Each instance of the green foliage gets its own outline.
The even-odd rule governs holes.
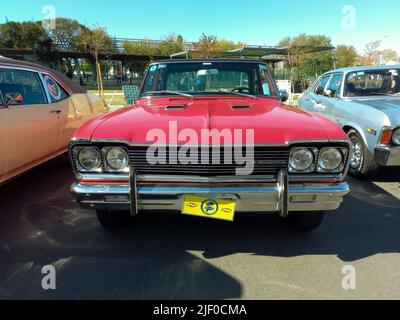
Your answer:
[[[52,31],[52,35],[55,41],[55,42],[59,43],[67,48],[71,50],[78,50],[77,43],[77,39],[81,33],[86,27],[75,20],[66,18],[56,18],[56,28]]]
[[[78,50],[90,52],[93,57],[97,60],[99,53],[113,53],[115,46],[114,41],[108,34],[106,28],[98,25],[95,25],[93,28],[83,27],[79,34],[76,38],[76,46]]]
[[[196,51],[193,55],[194,58],[210,58],[218,56],[219,52],[231,50],[243,47],[245,44],[240,42],[236,43],[235,42],[223,39],[219,39],[213,35],[207,35],[203,33],[200,38],[198,42],[194,44],[194,50]]]
[[[290,48],[291,60],[285,64],[287,68],[291,67],[292,72],[291,79],[296,82],[299,82],[302,88],[306,88],[309,82],[319,75],[330,70],[334,67],[334,58],[331,51],[313,52],[308,52],[307,47],[332,47],[332,42],[330,38],[323,35],[312,35],[300,34],[299,36],[292,38],[285,38],[279,42],[278,46],[286,46]]]
[[[360,57],[360,63],[363,65],[375,65],[391,63],[396,63],[394,64],[400,63],[400,57],[397,52],[391,49],[386,49],[380,50],[381,41],[376,41],[366,44],[365,50],[364,54]]]
[[[122,47],[125,53],[129,54],[142,55],[167,56],[168,56],[174,53],[180,52],[184,50],[184,40],[181,35],[170,34],[160,42],[156,42],[147,40],[144,40],[136,42],[131,42],[126,40],[122,43]]]
[[[358,54],[356,49],[352,46],[340,45],[336,47],[334,54],[335,59],[337,68],[341,68],[355,66],[357,65],[360,58]]]
[[[288,46],[291,48],[292,60],[292,67],[298,68],[297,69],[298,74],[304,77],[314,77],[331,69],[333,65],[332,53],[327,51],[311,53],[306,53],[307,51],[306,47],[331,47],[332,45],[331,39],[323,35],[312,35],[300,34],[299,36],[292,38],[286,38],[279,43],[280,46]]]
[[[28,48],[33,49],[37,49],[40,43],[48,39],[48,35],[42,27],[40,22],[8,22],[0,25],[0,47],[5,48],[15,48],[24,49]]]

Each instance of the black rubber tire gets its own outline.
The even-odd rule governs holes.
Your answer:
[[[107,229],[112,230],[117,229],[128,226],[132,223],[132,218],[129,211],[115,211],[101,210],[97,210],[96,212],[98,220],[101,226]]]
[[[349,169],[349,173],[353,176],[359,178],[373,178],[378,175],[380,171],[380,167],[375,161],[373,156],[368,151],[366,144],[361,136],[356,130],[352,129],[347,134],[350,140],[353,137],[357,137],[361,144],[362,158],[360,166],[356,169],[350,166]]]
[[[308,212],[290,212],[287,219],[291,226],[297,229],[305,231],[309,231],[317,229],[321,224],[323,220],[325,215],[325,211],[312,211]]]

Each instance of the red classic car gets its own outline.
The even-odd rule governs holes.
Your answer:
[[[177,211],[189,215],[233,221],[235,213],[265,213],[278,214],[300,228],[308,230],[318,228],[326,210],[336,210],[350,190],[344,179],[347,173],[351,148],[346,134],[335,124],[326,118],[284,105],[285,96],[280,96],[267,64],[253,60],[205,59],[199,60],[170,60],[153,63],[148,67],[138,100],[133,106],[91,119],[75,133],[69,149],[77,180],[71,188],[82,208],[95,209],[100,222],[105,228],[117,227],[132,221],[132,217],[144,212]]]

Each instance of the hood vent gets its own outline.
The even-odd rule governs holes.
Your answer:
[[[166,106],[166,110],[182,110],[186,108],[186,106],[184,105],[169,105],[171,106]]]
[[[250,106],[246,106],[242,105],[243,106],[232,106],[232,109],[235,110],[250,110],[251,108]]]

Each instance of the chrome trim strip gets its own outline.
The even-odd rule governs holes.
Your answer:
[[[288,195],[289,191],[288,174],[286,170],[281,170],[278,175],[278,181],[277,185],[278,191],[278,196],[277,211],[279,211],[282,218],[286,218],[289,214],[288,210],[289,204],[289,199]]]
[[[132,216],[136,216],[138,213],[138,204],[139,198],[138,194],[137,181],[135,170],[131,170],[130,175],[130,200],[131,198],[130,204],[131,202],[130,211]]]
[[[43,73],[40,73],[39,71],[38,75],[41,81],[43,90],[44,90],[47,100],[47,104],[51,104],[51,97],[47,87],[45,84],[44,77],[43,78]]]
[[[281,147],[279,146],[285,147],[290,146],[294,144],[321,143],[344,143],[350,146],[350,141],[347,139],[322,139],[306,140],[290,140],[283,143],[255,143],[254,146],[261,147]],[[150,146],[155,144],[151,142],[132,142],[127,140],[111,139],[90,139],[90,143],[119,143],[127,145],[131,147],[139,146],[143,147],[144,146]],[[199,144],[193,145],[182,143],[178,143],[176,144],[166,144],[166,146],[170,146],[172,147],[176,146],[178,147],[183,145],[188,147],[192,146],[205,147],[209,147],[214,145],[206,144]],[[233,145],[226,144],[228,145],[215,145],[216,147],[221,146],[237,146]],[[242,144],[244,148],[247,144]],[[87,139],[83,139],[83,141],[87,141]],[[75,143],[76,140],[71,140]]]
[[[201,187],[197,186],[193,187],[182,187],[184,186],[166,187],[142,186],[138,188],[138,192],[139,196],[138,205],[139,210],[175,210],[179,211],[182,207],[183,194],[197,194],[207,196],[232,198],[235,199],[237,206],[237,212],[258,212],[267,213],[280,212],[278,208],[278,198],[279,192],[277,182],[259,187]],[[336,210],[343,201],[343,197],[350,192],[350,186],[345,182],[340,183],[324,184],[306,184],[292,185],[288,186],[288,212],[306,211]],[[127,196],[131,193],[129,184],[121,185],[84,185],[76,183],[71,186],[71,192],[76,196],[77,200],[83,208],[102,210],[129,210],[131,205],[129,200],[125,201],[116,201],[112,200],[112,196]],[[106,196],[110,196],[108,202]]]
[[[277,181],[276,175],[254,175],[245,177],[241,176],[218,176],[214,177],[196,176],[191,176],[183,175],[185,176],[169,175],[137,175],[137,182],[157,182],[166,183],[170,182],[193,183],[240,183],[257,182],[261,183],[264,182],[268,183]],[[82,180],[97,182],[95,181],[127,182],[130,178],[128,174],[121,175],[109,174],[81,174],[77,179]],[[339,173],[334,175],[289,175],[288,178],[290,182],[312,181],[328,180],[332,179],[340,182],[341,176]]]
[[[178,187],[151,187],[141,186],[137,189],[140,195],[165,195],[200,194],[204,193],[217,194],[219,193],[224,194],[257,193],[272,192],[278,194],[277,185],[275,184],[271,184],[261,187],[195,187],[191,188],[176,186]],[[311,184],[289,185],[289,196],[293,193],[299,194],[318,193],[338,193],[344,195],[350,192],[350,186],[345,182],[341,183],[321,184]],[[86,185],[75,183],[71,186],[72,193],[85,195],[90,194],[96,195],[111,194],[130,194],[130,187],[128,184],[116,185]]]

